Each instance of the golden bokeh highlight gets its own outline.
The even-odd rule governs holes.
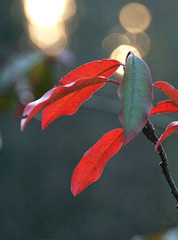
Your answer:
[[[109,30],[108,33],[108,34],[113,33],[117,33],[124,34],[125,31],[120,24],[118,25],[116,25]]]
[[[65,50],[68,41],[67,36],[65,29],[65,21],[70,18],[74,16],[76,12],[76,4],[75,0],[22,0],[24,8],[24,11],[28,21],[28,33],[30,38],[32,42],[44,52],[49,55],[54,56],[59,54]]]
[[[67,38],[63,24],[60,25],[58,24],[51,26],[46,27],[40,26],[35,26],[29,23],[28,26],[29,35],[33,43],[37,46],[42,49],[42,51],[49,55],[53,55],[58,54],[64,50],[67,44]],[[54,50],[54,54],[53,52]]]
[[[141,57],[140,52],[134,47],[130,45],[121,45],[115,49],[111,54],[110,57],[111,59],[115,59],[125,64],[125,60],[128,53],[130,51],[135,52],[133,53],[139,57]],[[123,75],[124,73],[123,67],[121,65],[116,72],[120,75]]]
[[[149,52],[151,44],[151,42],[148,36],[145,32],[144,32],[137,34],[136,37],[135,47],[138,49],[142,57],[143,57]]]
[[[76,5],[75,1],[71,0],[23,0],[24,4],[24,8],[25,14],[27,18],[33,25],[38,26],[52,26],[52,25],[65,20],[69,17],[70,17],[75,13],[76,9]]]
[[[124,35],[129,39],[130,43],[130,45],[133,45],[134,46],[136,42],[137,34],[134,34],[129,32],[125,32]]]
[[[129,3],[122,8],[119,15],[119,19],[122,26],[125,29],[129,32],[134,33],[139,33],[145,31],[149,26],[151,22],[151,14],[147,7],[144,6],[144,5],[137,3]]]
[[[148,36],[144,31],[148,28],[151,22],[152,17],[150,12],[148,8],[142,4],[133,2],[131,2],[123,7],[119,13],[119,17],[120,25],[117,25],[110,29],[107,36],[103,39],[102,46],[103,50],[107,55],[110,55],[110,58],[115,59],[125,64],[125,60],[127,55],[129,51],[131,51],[140,58],[145,56],[150,50],[151,42]],[[123,75],[124,71],[122,65],[117,71],[118,75]]]
[[[111,53],[114,49],[121,45],[129,45],[131,44],[127,36],[123,34],[115,33],[110,33],[110,34],[106,36],[102,42],[102,46],[103,50],[107,53]]]

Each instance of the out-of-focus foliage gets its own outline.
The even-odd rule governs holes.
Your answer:
[[[21,114],[25,105],[31,101],[35,100],[41,96],[54,85],[55,81],[54,80],[54,74],[53,70],[54,66],[58,66],[59,68],[63,69],[61,73],[65,71],[66,67],[60,58],[54,57],[50,57],[40,52],[36,52],[29,54],[19,54],[14,56],[10,59],[1,73],[0,80],[1,78],[0,85],[0,111],[3,111],[7,109],[12,106],[16,107],[20,110],[19,114]],[[21,115],[18,116],[21,117]]]

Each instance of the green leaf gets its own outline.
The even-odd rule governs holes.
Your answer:
[[[126,61],[126,65],[125,72],[122,79],[118,90],[118,94],[121,101],[121,107],[119,117],[121,124],[124,130],[124,145],[133,139],[143,128],[147,122],[148,118],[152,105],[153,94],[152,85],[152,81],[150,71],[146,63],[141,59],[133,54],[133,52],[129,52]]]

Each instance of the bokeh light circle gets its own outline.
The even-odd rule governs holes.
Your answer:
[[[41,50],[49,55],[55,55],[59,54],[59,48],[61,53],[67,46],[67,37],[66,35],[64,26],[61,24],[60,26],[59,24],[48,27],[46,27],[34,26],[34,25],[29,23],[28,25],[28,29],[29,35],[33,43],[40,48],[41,48]]]
[[[28,19],[32,24],[40,26],[50,26],[54,24],[55,24],[61,20],[65,11],[67,3],[68,0],[24,0],[24,7],[25,13]]]
[[[122,26],[125,29],[129,32],[134,33],[139,33],[144,31],[147,29],[151,22],[151,14],[147,7],[144,6],[144,5],[137,3],[129,3],[122,8],[119,15],[119,19]]]
[[[113,50],[119,46],[124,44],[125,45],[129,45],[131,44],[128,38],[128,37],[123,34],[115,33],[110,33],[110,34],[106,36],[102,42],[102,47],[105,53],[110,54]]]
[[[142,57],[146,55],[149,51],[150,49],[151,43],[150,39],[146,33],[142,32],[142,33],[137,34],[136,39],[135,46],[139,51]]]

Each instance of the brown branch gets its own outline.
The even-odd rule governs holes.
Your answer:
[[[173,179],[169,170],[168,163],[168,159],[165,152],[164,148],[160,145],[157,150],[159,155],[161,159],[160,165],[162,169],[162,173],[163,173],[168,183],[171,190],[171,192],[175,198],[177,202],[177,206],[176,206],[178,209],[178,191]],[[147,123],[145,126],[142,131],[147,138],[156,145],[158,139],[156,135],[155,129],[153,125],[149,119]]]

